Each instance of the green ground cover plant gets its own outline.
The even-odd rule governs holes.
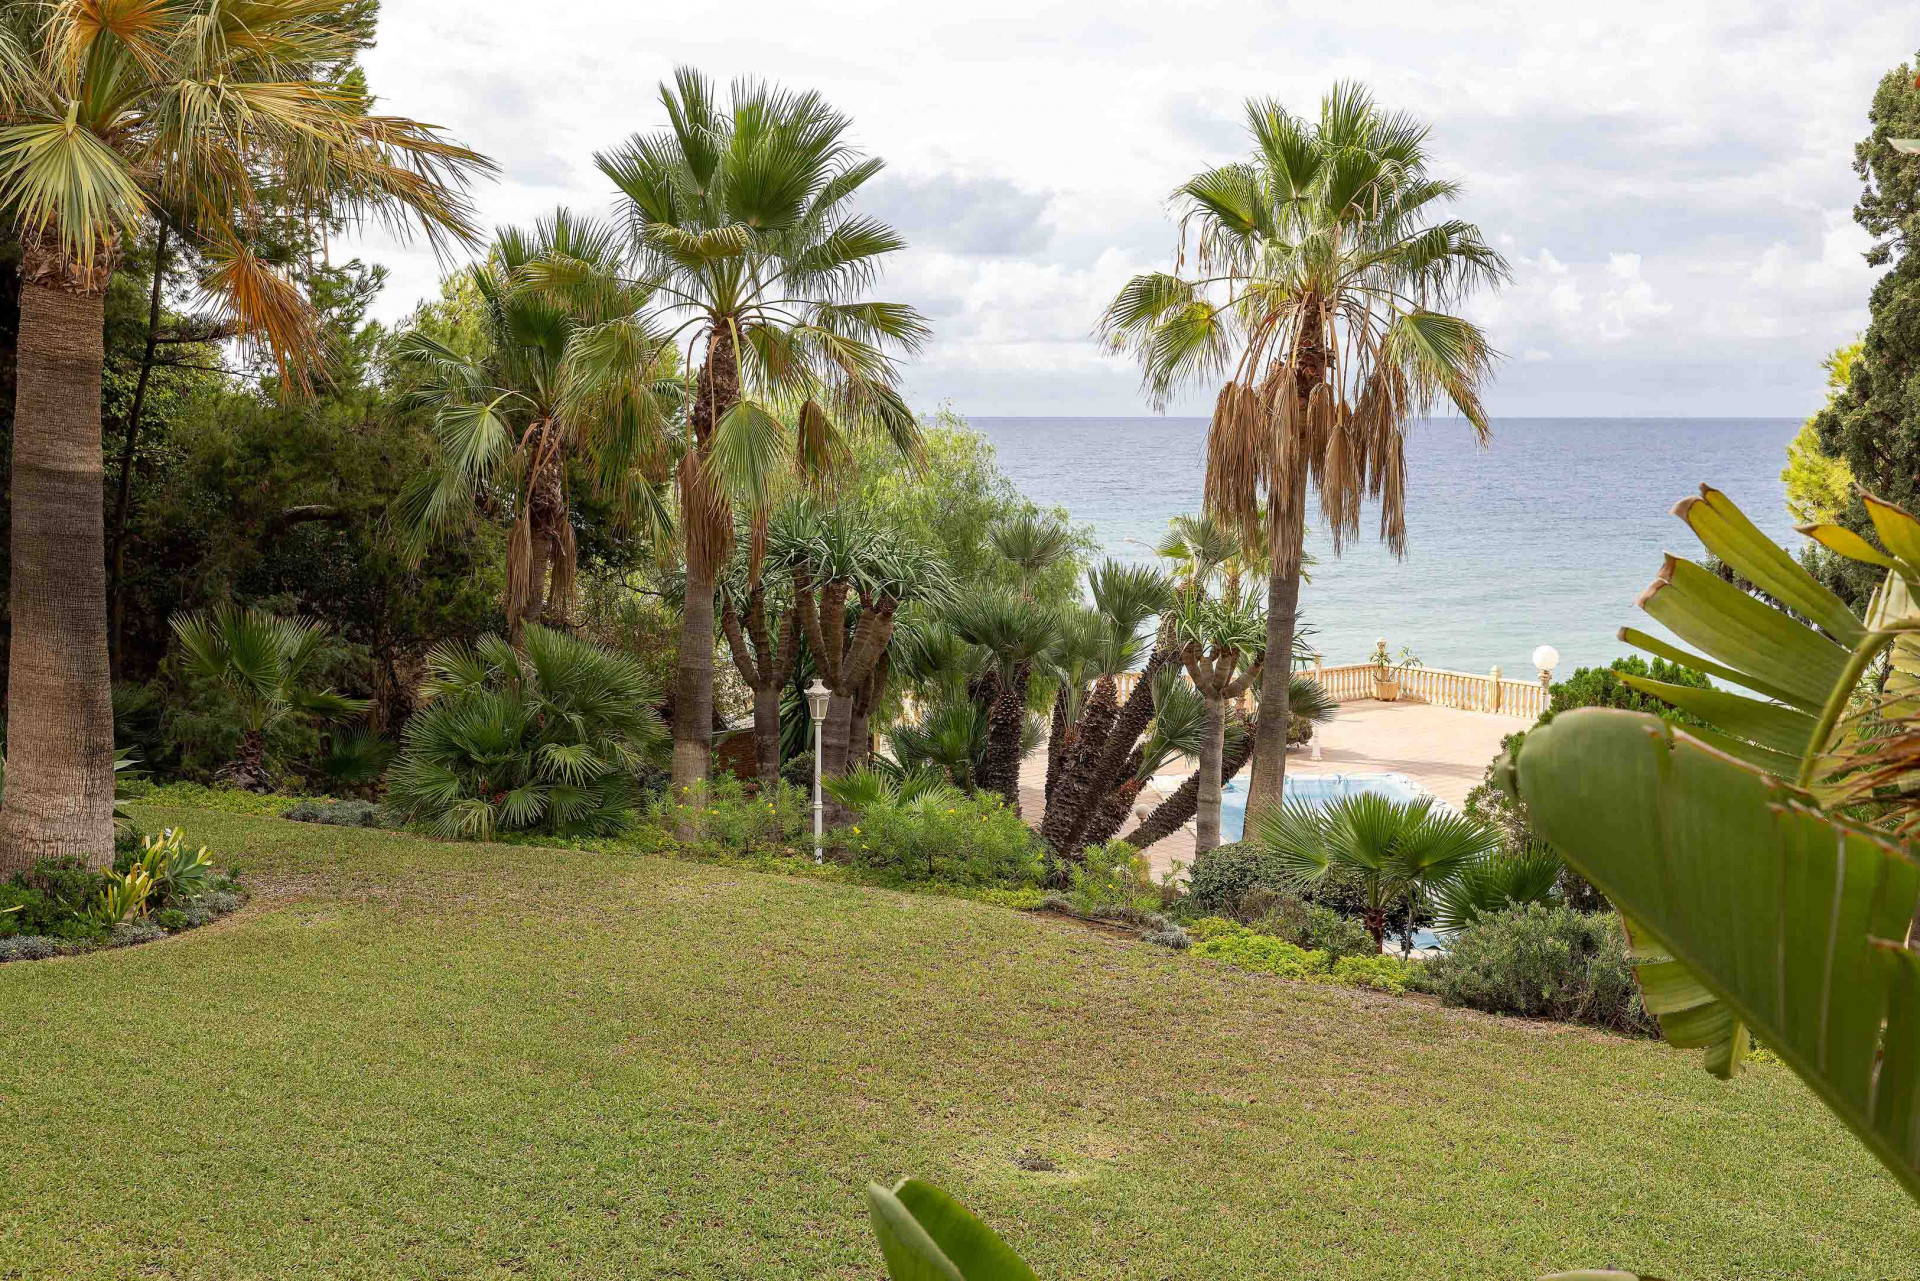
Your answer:
[[[1651,1273],[1695,1277],[1906,1275],[1920,1235],[1901,1193],[1786,1071],[1761,1065],[1729,1089],[1660,1044],[1555,1025],[1511,1023],[1326,983],[1286,984],[1052,919],[946,898],[621,853],[466,842],[137,804],[143,826],[181,825],[248,869],[256,904],[221,927],[145,948],[0,969],[0,1018],[11,1031],[0,1092],[9,1150],[0,1221],[9,1256],[58,1277],[475,1275],[870,1279],[881,1267],[861,1199],[865,1182],[913,1171],[949,1190],[1005,1236],[1044,1277],[1374,1278],[1383,1258],[1408,1275],[1530,1277],[1598,1258],[1630,1258]],[[124,1098],[165,1094],[169,1106],[138,1144],[75,1142],[79,1130],[108,1127]],[[140,1036],[126,1036],[125,992],[140,991]],[[137,1227],[111,1192],[144,1188]],[[1024,1169],[1021,1153],[1039,1153],[1054,1170]]]
[[[1306,982],[1331,982],[1396,994],[1408,992],[1421,965],[1391,956],[1373,954],[1370,945],[1365,954],[1336,956],[1324,950],[1304,948],[1285,939],[1223,918],[1212,917],[1188,924],[1185,930],[1194,941],[1192,954],[1250,970]]]

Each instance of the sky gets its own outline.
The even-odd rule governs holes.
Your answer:
[[[1444,0],[1377,0],[1362,6],[970,0],[967,5],[737,0],[720,7],[565,0],[536,7],[506,0],[383,0],[378,45],[363,58],[381,109],[432,122],[497,160],[502,172],[474,192],[484,224],[525,223],[559,205],[605,214],[614,201],[591,156],[665,123],[658,82],[686,63],[723,82],[746,75],[817,90],[853,119],[852,141],[888,163],[860,206],[893,222],[911,244],[890,262],[877,295],[916,304],[935,336],[904,370],[911,402],[972,415],[1146,415],[1135,368],[1101,351],[1091,334],[1100,310],[1132,272],[1171,266],[1178,237],[1166,197],[1187,175],[1245,154],[1244,101],[1262,95],[1308,115],[1335,80],[1360,79],[1385,107],[1412,111],[1432,125],[1433,171],[1465,185],[1454,213],[1477,223],[1513,265],[1511,286],[1470,306],[1504,356],[1488,405],[1496,416],[1801,416],[1822,400],[1821,356],[1863,329],[1874,272],[1861,258],[1869,240],[1850,218],[1861,185],[1850,162],[1877,79],[1914,55],[1920,32],[1906,6],[1882,3],[1448,3]],[[368,231],[357,250],[392,270],[382,309],[392,319],[435,292],[441,268],[430,249]],[[1173,412],[1204,413],[1211,396],[1194,395]]]

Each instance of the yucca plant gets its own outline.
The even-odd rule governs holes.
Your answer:
[[[176,615],[170,621],[186,670],[222,688],[234,698],[243,734],[238,757],[217,771],[216,778],[233,786],[261,792],[272,791],[272,779],[265,766],[266,735],[274,726],[297,714],[335,721],[367,712],[372,702],[313,688],[307,676],[331,634],[320,621],[279,617],[261,609],[221,606],[213,611]]]
[[[499,637],[437,647],[428,655],[427,704],[406,723],[399,755],[389,773],[387,803],[398,818],[445,836],[487,840],[497,832],[535,831],[565,835],[611,834],[631,823],[637,798],[636,771],[664,759],[669,737],[654,708],[658,690],[636,662],[564,633],[529,624],[520,653]]]

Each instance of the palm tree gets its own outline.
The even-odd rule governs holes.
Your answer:
[[[1293,638],[1310,484],[1316,491],[1336,555],[1358,531],[1362,499],[1380,501],[1380,535],[1397,557],[1405,551],[1405,436],[1410,423],[1444,399],[1468,419],[1483,441],[1489,429],[1480,397],[1496,357],[1480,328],[1450,311],[1477,289],[1504,282],[1508,267],[1472,223],[1439,217],[1460,187],[1427,175],[1426,127],[1406,115],[1383,113],[1363,88],[1349,82],[1324,97],[1317,123],[1294,116],[1270,99],[1246,104],[1253,156],[1197,174],[1174,193],[1184,236],[1194,236],[1196,272],[1138,274],[1123,287],[1103,316],[1100,329],[1113,349],[1137,355],[1151,402],[1162,409],[1180,389],[1221,381],[1208,438],[1206,511],[1269,545],[1267,654],[1250,800],[1251,809],[1278,804],[1282,794]]]
[[[1059,521],[1028,510],[997,524],[988,530],[989,541],[1000,555],[1015,567],[1022,597],[1028,600],[1034,599],[1035,580],[1049,569],[1072,556],[1074,547],[1072,531]]]
[[[1073,858],[1088,843],[1084,838],[1098,811],[1117,790],[1135,791],[1137,743],[1154,716],[1153,682],[1171,660],[1166,649],[1157,645],[1125,706],[1118,701],[1117,675],[1131,668],[1143,647],[1143,627],[1167,606],[1172,592],[1166,576],[1152,566],[1124,565],[1110,559],[1088,573],[1087,584],[1099,622],[1090,624],[1095,631],[1080,673],[1074,672],[1073,632],[1066,633],[1055,663],[1065,669],[1070,696],[1079,704],[1076,716],[1062,716],[1049,748],[1049,789],[1040,834],[1057,854]],[[1070,688],[1081,677],[1092,677],[1091,692]]]
[[[1331,881],[1349,879],[1358,882],[1364,899],[1362,917],[1378,948],[1383,951],[1388,911],[1398,902],[1414,900],[1426,890],[1451,879],[1498,847],[1497,835],[1473,819],[1435,807],[1429,797],[1406,803],[1371,793],[1340,798],[1321,809],[1300,801],[1288,801],[1263,813],[1256,823],[1258,843],[1278,861],[1288,879],[1303,891]]]
[[[169,621],[188,671],[228,691],[235,699],[243,735],[238,756],[216,773],[218,779],[232,786],[259,792],[272,791],[272,779],[265,767],[266,735],[273,727],[293,716],[306,715],[336,721],[367,712],[372,700],[345,697],[330,690],[314,690],[308,680],[309,671],[329,638],[329,629],[319,621],[279,617],[263,610],[223,606],[210,613],[177,614]]]
[[[724,108],[707,78],[685,67],[660,91],[670,124],[595,159],[622,195],[634,273],[654,289],[657,313],[670,341],[686,341],[686,368],[697,371],[689,389],[688,446],[678,468],[679,509],[687,573],[674,695],[673,785],[690,786],[705,777],[710,762],[713,707],[715,586],[734,539],[733,497],[745,497],[758,560],[759,540],[783,478],[799,472],[820,483],[840,474],[851,460],[848,431],[878,431],[911,458],[919,455],[919,425],[896,391],[892,352],[913,350],[928,333],[922,317],[909,306],[866,298],[884,259],[905,243],[883,222],[851,213],[852,200],[883,164],[861,156],[844,138],[850,123],[813,92],[794,93],[749,81],[736,82]],[[584,264],[553,264],[545,274],[550,287],[570,289],[598,274]]]
[[[1196,856],[1220,844],[1220,820],[1228,705],[1258,681],[1265,662],[1266,618],[1257,593],[1249,600],[1233,603],[1201,592],[1188,594],[1173,617],[1173,629],[1180,646],[1180,658],[1193,685],[1205,702],[1206,722],[1197,765]]]
[[[289,206],[316,209],[331,218],[377,217],[398,232],[417,225],[432,237],[474,235],[464,185],[489,162],[417,121],[375,114],[359,77],[345,75],[369,36],[366,6],[352,0],[273,4],[250,0],[182,0],[165,4],[109,5],[97,0],[59,0],[45,5],[9,4],[0,18],[0,198],[23,248],[12,482],[12,640],[8,678],[11,778],[0,812],[0,870],[21,867],[46,854],[104,860],[112,850],[112,724],[107,650],[100,405],[105,295],[128,234],[161,217],[204,264],[200,284],[239,339],[271,349],[287,386],[302,386],[319,353],[311,309],[293,282],[261,255],[265,223]]]
[[[499,231],[487,262],[469,273],[482,309],[487,344],[478,354],[466,355],[418,328],[398,344],[397,363],[419,379],[403,400],[434,411],[438,454],[432,469],[413,479],[400,497],[397,522],[411,556],[417,559],[432,541],[469,525],[477,493],[502,490],[509,494],[513,521],[508,546],[503,605],[510,644],[519,645],[527,623],[568,619],[574,594],[576,552],[567,487],[570,460],[589,463],[595,490],[612,495],[616,514],[640,520],[657,533],[670,523],[650,483],[664,480],[671,462],[659,376],[673,350],[641,333],[638,360],[588,388],[575,368],[607,369],[603,363],[582,361],[581,352],[642,311],[648,299],[645,288],[621,282],[599,292],[578,291],[562,301],[522,283],[530,265],[556,260],[614,270],[622,250],[616,229],[560,209],[529,233],[512,227]]]
[[[981,593],[957,603],[947,614],[944,622],[959,638],[985,651],[989,660],[976,697],[987,709],[989,743],[976,782],[980,788],[998,793],[1009,807],[1019,811],[1019,766],[1028,749],[1027,700],[1033,670],[1050,662],[1060,636],[1058,614],[1012,591]]]

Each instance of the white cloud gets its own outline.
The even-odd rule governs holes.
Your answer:
[[[1231,40],[1170,40],[1164,6],[1144,0],[981,0],[963,10],[862,0],[734,0],[722,25],[705,10],[579,0],[546,8],[537,24],[505,0],[386,0],[368,74],[384,108],[438,122],[503,163],[502,181],[477,193],[486,222],[525,221],[561,202],[602,211],[611,201],[590,154],[663,122],[655,85],[678,63],[817,89],[853,118],[857,142],[890,162],[875,199],[915,242],[887,274],[887,290],[926,309],[937,336],[907,376],[917,400],[950,398],[965,412],[1144,413],[1131,371],[1100,353],[1090,334],[1101,307],[1128,271],[1170,263],[1176,238],[1164,201],[1179,179],[1242,150],[1241,101],[1266,94],[1306,111],[1337,77],[1362,78],[1382,101],[1428,120],[1439,170],[1466,186],[1458,211],[1508,249],[1516,279],[1505,295],[1473,306],[1511,359],[1490,399],[1496,413],[1805,412],[1820,396],[1819,356],[1860,329],[1872,276],[1847,213],[1859,187],[1849,164],[1876,78],[1912,51],[1910,13],[1866,0],[1811,6],[1623,0],[1570,21],[1554,7],[1501,0],[1471,6],[1383,0],[1364,10],[1203,0],[1182,7],[1185,29],[1231,33]],[[438,266],[427,249],[369,238],[366,250],[395,269],[384,312],[398,315],[434,289]],[[1686,371],[1655,380],[1628,373],[1683,353]]]

